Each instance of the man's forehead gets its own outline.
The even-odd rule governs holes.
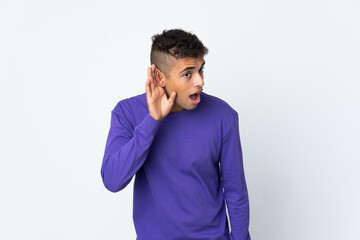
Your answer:
[[[190,57],[186,57],[188,58],[180,58],[175,60],[173,64],[174,64],[175,67],[180,68],[191,66],[200,66],[205,62],[203,57],[194,58]]]

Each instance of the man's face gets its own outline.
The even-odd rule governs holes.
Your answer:
[[[188,58],[174,59],[171,64],[168,78],[166,78],[164,74],[160,72],[161,78],[161,87],[164,87],[168,99],[170,95],[174,90],[176,93],[176,98],[173,106],[170,112],[179,112],[185,109],[190,110],[195,109],[200,101],[200,94],[197,94],[196,98],[191,98],[190,95],[201,92],[203,89],[204,82],[203,77],[203,70],[205,63],[203,57],[198,58]]]

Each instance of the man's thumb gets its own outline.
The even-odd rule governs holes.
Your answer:
[[[174,103],[176,96],[176,92],[172,92],[169,99],[168,100],[169,104],[172,106]]]

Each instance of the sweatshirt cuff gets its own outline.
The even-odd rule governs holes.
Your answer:
[[[155,135],[156,131],[157,131],[161,124],[161,123],[156,120],[149,114],[148,114],[141,123],[138,127],[139,129],[147,135]]]

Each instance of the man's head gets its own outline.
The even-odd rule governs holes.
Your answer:
[[[175,102],[172,111],[181,111],[184,109],[192,110],[198,105],[191,100],[190,96],[196,92],[201,91],[204,84],[203,77],[204,57],[209,51],[195,35],[180,29],[173,29],[168,31],[164,30],[162,34],[157,34],[152,37],[153,44],[152,44],[150,57],[151,63],[156,66],[155,77],[159,86],[164,88],[167,98],[174,91],[177,93]]]

